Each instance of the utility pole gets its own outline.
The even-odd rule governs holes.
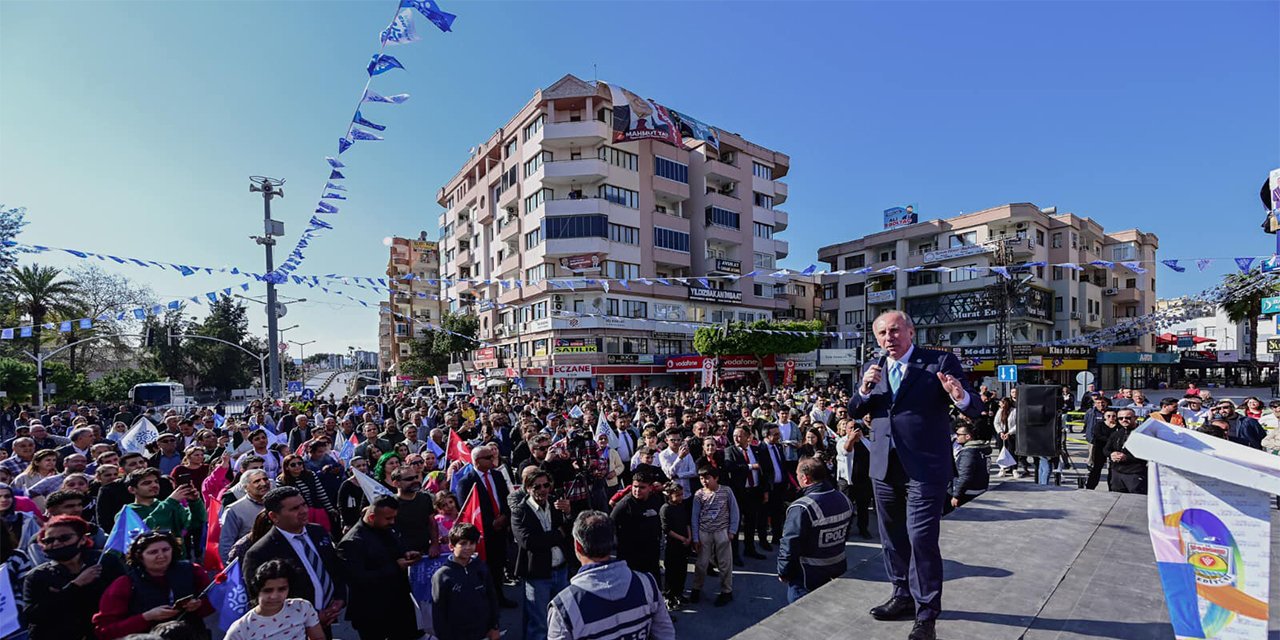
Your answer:
[[[276,243],[274,238],[284,234],[283,223],[271,219],[271,198],[284,196],[282,186],[285,181],[262,176],[251,176],[250,193],[262,193],[264,204],[264,236],[251,236],[257,244],[265,246],[265,263],[267,274],[274,272],[273,247]],[[272,399],[280,396],[280,364],[279,360],[277,327],[278,313],[275,283],[269,278],[266,285],[267,291],[266,311],[268,326],[268,348],[269,388]]]
[[[1015,293],[1016,283],[1012,273],[1009,277],[997,276],[996,282],[988,288],[991,296],[991,301],[998,311],[997,330],[997,350],[1000,360],[997,364],[1013,364],[1012,343],[1009,328],[1011,313],[1011,307]],[[1011,248],[1007,239],[1002,238],[997,240],[992,259],[992,265],[1007,268],[1011,263]],[[1009,392],[1008,383],[1002,383],[1002,395],[1008,398]]]

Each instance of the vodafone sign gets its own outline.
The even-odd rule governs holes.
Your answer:
[[[708,358],[698,355],[670,356],[666,361],[666,368],[668,373],[697,373],[701,372],[704,362],[709,360],[714,363],[714,358]],[[748,355],[730,355],[720,357],[720,366],[723,371],[756,371],[760,364],[756,356]],[[776,367],[774,356],[770,355],[763,357],[763,367],[767,370]]]
[[[567,364],[565,365],[556,365],[551,368],[551,377],[556,378],[591,378],[593,375],[593,366],[589,364]]]

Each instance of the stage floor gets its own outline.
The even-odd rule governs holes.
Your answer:
[[[1006,482],[942,520],[941,550],[945,560],[942,616],[938,624],[938,637],[945,640],[980,640],[1153,639],[1172,638],[1146,524],[1146,497]],[[890,593],[880,554],[854,565],[842,578],[819,589],[734,637],[739,640],[855,638],[859,640],[906,639],[911,622],[879,622],[869,617],[868,609],[885,601]],[[1280,554],[1279,550],[1271,556],[1272,603],[1269,638],[1280,640],[1280,585]],[[1273,549],[1280,549],[1280,512],[1273,510]]]

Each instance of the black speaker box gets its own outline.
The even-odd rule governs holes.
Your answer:
[[[1015,455],[1020,456],[1052,457],[1058,454],[1058,441],[1060,430],[1059,397],[1061,390],[1061,385],[1024,385],[1017,385],[1018,394],[1016,420],[1017,426]]]

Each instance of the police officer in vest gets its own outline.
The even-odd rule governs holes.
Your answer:
[[[791,604],[809,592],[842,575],[846,569],[845,545],[852,526],[852,506],[847,498],[832,485],[825,463],[815,458],[805,458],[798,463],[797,478],[801,495],[788,507],[777,559],[778,579],[788,585],[788,600]]]
[[[656,581],[650,574],[631,570],[625,561],[612,558],[615,546],[614,525],[606,513],[589,510],[579,514],[573,526],[574,552],[583,567],[569,580],[569,586],[552,599],[548,612],[547,640],[575,640],[581,638],[628,638],[662,640],[674,640],[676,636],[671,618]]]

